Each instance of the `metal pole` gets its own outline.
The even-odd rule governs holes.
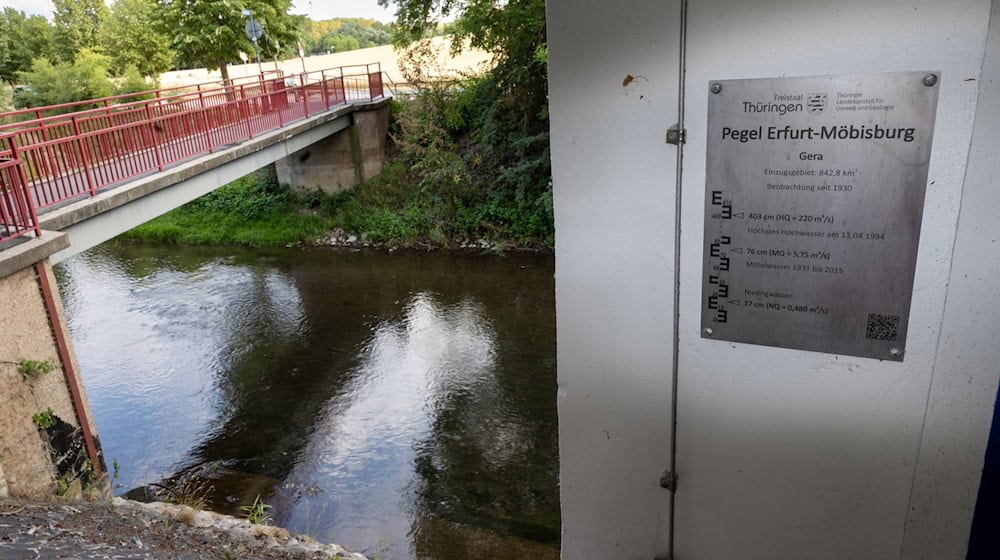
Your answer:
[[[260,58],[260,53],[257,39],[253,39],[255,50],[255,56],[258,63],[259,72],[262,76],[263,74],[262,66]],[[250,21],[253,21],[252,16]]]
[[[240,13],[244,16],[249,18],[249,23],[246,30],[247,36],[253,41],[255,49],[255,55],[257,60],[259,72],[262,77],[263,71],[260,56],[258,41],[261,34],[261,28],[257,23],[253,16],[252,10],[245,9]]]
[[[675,208],[673,301],[673,336],[671,390],[669,467],[668,480],[670,484],[668,512],[668,559],[676,560],[676,483],[678,478],[677,463],[678,413],[679,368],[680,320],[679,316],[681,277],[682,191],[684,143],[677,143],[675,179]],[[686,0],[681,0],[680,11],[679,47],[678,112],[678,129],[682,134],[685,129],[686,49],[688,4]]]

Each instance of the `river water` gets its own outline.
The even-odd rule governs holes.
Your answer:
[[[551,257],[355,253],[330,250],[205,248],[109,243],[64,262],[57,270],[70,330],[109,469],[117,462],[116,494],[160,482],[180,474],[212,483],[211,508],[236,514],[259,494],[271,507],[272,523],[384,559],[558,558],[559,517],[553,262]]]

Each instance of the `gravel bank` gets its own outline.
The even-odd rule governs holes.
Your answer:
[[[316,559],[367,560],[363,555],[352,553],[337,545],[325,545],[303,536],[291,535],[287,530],[276,527],[253,525],[243,519],[162,503],[145,504],[116,498],[110,502],[89,502],[0,500],[0,560],[43,559],[150,559],[193,560],[215,559],[226,560],[295,560]]]

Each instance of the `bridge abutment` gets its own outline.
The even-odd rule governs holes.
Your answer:
[[[45,231],[42,237],[0,252],[0,362],[0,494],[33,497],[56,493],[69,494],[93,487],[98,493],[107,479],[101,475],[105,470],[90,409],[79,373],[79,367],[70,342],[64,312],[49,259],[50,255],[68,246],[67,234]]]
[[[372,109],[353,112],[353,125],[340,132],[276,161],[278,181],[301,189],[319,189],[331,194],[358,185],[376,175],[384,165],[390,110],[388,103]]]

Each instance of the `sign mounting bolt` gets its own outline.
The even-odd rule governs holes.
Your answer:
[[[667,489],[672,491],[676,489],[677,476],[669,470],[665,470],[660,479],[659,483],[661,488]]]
[[[899,349],[897,348],[891,348],[889,351],[890,355],[894,357],[898,357],[901,353]]]
[[[934,74],[927,74],[923,79],[923,85],[928,87],[932,87],[936,85],[938,81],[938,77]]]
[[[714,332],[712,328],[710,327],[705,327],[703,331],[706,336],[711,336]]]
[[[720,83],[713,83],[710,87],[710,91],[714,94],[720,94],[723,88]],[[925,79],[925,84],[926,82],[926,77]]]

